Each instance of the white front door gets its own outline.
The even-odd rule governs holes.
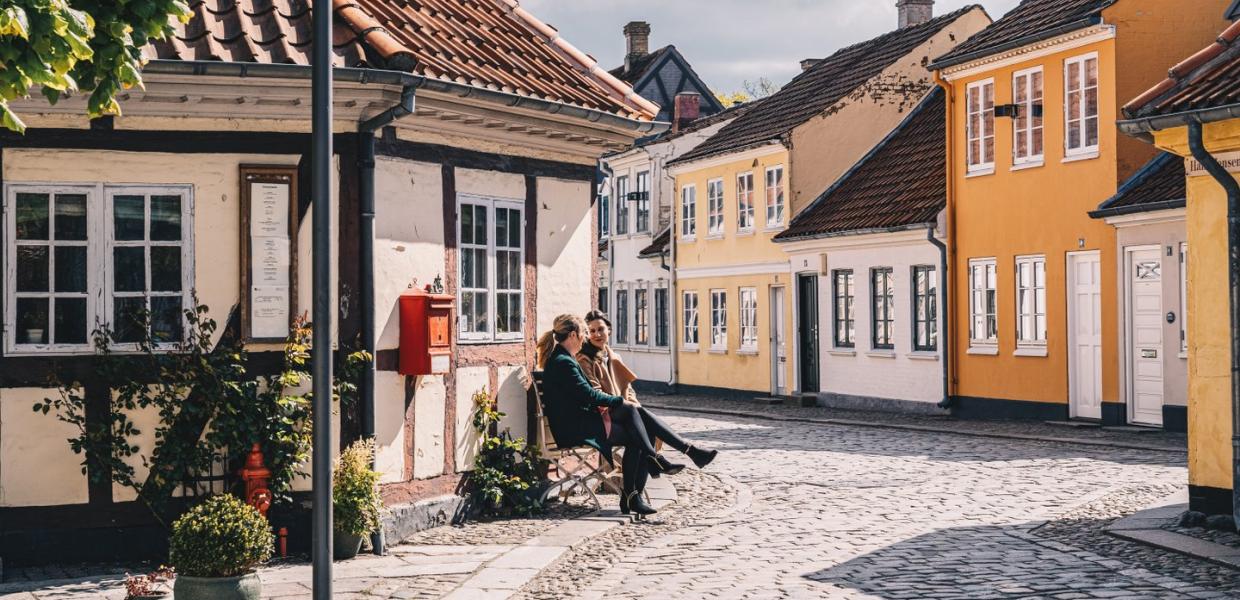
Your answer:
[[[784,307],[785,297],[783,287],[772,287],[770,290],[771,300],[769,304],[771,308],[770,322],[772,327],[771,331],[772,381],[772,394],[777,395],[783,395],[787,393],[786,375],[787,357],[787,350],[785,328],[785,311]]]
[[[1128,315],[1127,349],[1128,395],[1130,406],[1130,420],[1136,423],[1162,426],[1163,386],[1163,317],[1161,258],[1161,247],[1156,247],[1128,249],[1127,256],[1128,297],[1127,301]]]
[[[1101,419],[1102,389],[1101,283],[1100,278],[1100,257],[1098,251],[1070,253],[1067,260],[1068,282],[1068,308],[1069,388],[1070,416],[1078,418]]]

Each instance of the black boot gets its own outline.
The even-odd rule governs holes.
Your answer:
[[[690,445],[685,453],[694,463],[699,469],[704,468],[712,462],[716,457],[719,451],[714,449],[708,450],[704,450]]]
[[[661,474],[675,475],[682,471],[686,466],[678,463],[673,463],[660,454],[654,455],[647,455],[650,465],[650,476],[655,477]]]
[[[648,516],[657,512],[657,510],[647,504],[639,491],[634,490],[627,493],[624,501],[622,502],[621,509],[622,514],[634,513],[640,517]]]

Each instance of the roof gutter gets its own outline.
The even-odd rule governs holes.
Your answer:
[[[1186,200],[1183,199],[1154,202],[1146,204],[1132,205],[1113,208],[1104,208],[1091,211],[1087,214],[1094,219],[1098,219],[1139,213],[1182,208],[1186,207]]]
[[[858,229],[798,236],[791,236],[784,238],[777,236],[773,239],[777,243],[788,243],[810,241],[815,240],[885,233],[895,233],[928,228],[934,230],[935,223],[916,223],[907,225],[888,227],[881,227]]]
[[[930,70],[940,70],[969,62],[976,59],[1025,46],[1030,44],[1059,36],[1075,30],[1096,25],[1102,24],[1102,15],[1095,15],[1048,30],[1020,38],[992,47],[987,47],[952,58],[933,62],[926,67]]]
[[[1176,127],[1189,126],[1193,123],[1207,123],[1236,118],[1240,118],[1240,104],[1232,104],[1224,106],[1208,108],[1162,115],[1135,118],[1117,121],[1117,126],[1122,133],[1148,141],[1152,141],[1154,132]]]

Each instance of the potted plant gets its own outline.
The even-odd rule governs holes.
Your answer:
[[[345,449],[337,460],[333,473],[334,525],[333,552],[336,559],[349,559],[357,555],[364,537],[378,528],[381,503],[378,485],[380,474],[371,468],[375,448],[373,440],[362,439],[355,442]]]
[[[157,570],[147,574],[131,575],[127,573],[125,580],[126,595],[124,600],[154,600],[168,597],[171,591],[167,583],[175,577],[173,568],[162,566]]]
[[[267,521],[256,509],[229,495],[218,495],[193,508],[174,523],[170,546],[170,559],[177,573],[173,591],[177,600],[259,600],[261,593],[261,583],[254,569],[272,556],[274,537]]]

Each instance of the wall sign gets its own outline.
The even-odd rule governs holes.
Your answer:
[[[285,342],[296,310],[296,237],[298,223],[296,177],[297,167],[243,166],[241,170],[241,276],[242,304],[241,321],[244,340],[260,342]]]
[[[1214,154],[1215,159],[1228,171],[1233,173],[1240,172],[1240,152],[1233,151]],[[1187,177],[1192,177],[1205,176],[1209,175],[1204,166],[1192,156],[1185,158],[1185,169]]]

